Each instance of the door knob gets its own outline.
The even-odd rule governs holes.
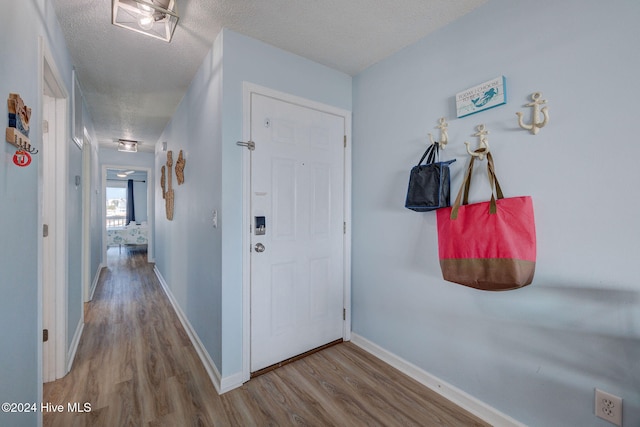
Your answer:
[[[262,243],[257,243],[254,248],[255,248],[255,251],[259,253],[264,252],[266,248],[265,247]]]

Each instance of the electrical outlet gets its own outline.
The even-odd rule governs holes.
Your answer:
[[[595,415],[616,425],[622,427],[622,398],[603,391],[596,388],[595,391]]]

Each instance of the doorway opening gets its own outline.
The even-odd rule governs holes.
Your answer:
[[[103,251],[103,263],[107,266],[107,252],[110,248],[118,247],[119,253],[125,247],[136,247],[146,250],[149,261],[153,260],[151,200],[152,189],[151,182],[151,169],[134,166],[110,166],[103,166]]]

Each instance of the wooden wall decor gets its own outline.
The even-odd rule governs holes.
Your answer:
[[[176,162],[175,170],[177,178],[178,185],[182,185],[184,182],[184,170],[186,163],[186,161],[183,156],[183,150],[180,150],[178,158]]]
[[[161,182],[162,194],[162,198],[165,199],[166,197],[166,168],[164,164],[161,168]]]
[[[162,190],[162,195],[165,202],[166,216],[168,220],[173,220],[174,212],[175,195],[172,184],[173,151],[169,150],[167,153],[167,158],[166,165],[161,166],[161,175],[160,182]],[[175,166],[175,171],[177,179],[178,185],[184,184],[184,169],[186,164],[186,160],[184,157],[183,150],[180,150]]]
[[[167,164],[166,162],[167,170],[167,190],[165,194],[165,198],[166,216],[168,220],[173,220],[174,208],[174,191],[172,187],[172,169],[173,161],[172,152],[171,150],[167,152]]]
[[[8,110],[8,119],[9,125],[6,129],[6,141],[15,146],[17,150],[14,156],[13,160],[16,165],[23,167],[28,166],[31,162],[31,154],[35,154],[39,151],[31,146],[29,138],[29,125],[32,109],[26,106],[19,94],[10,93],[7,100]]]

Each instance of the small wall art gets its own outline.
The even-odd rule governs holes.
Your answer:
[[[178,160],[177,158],[175,169],[177,180],[178,185],[182,185],[184,182],[184,169],[186,164],[186,160],[184,158],[183,154],[183,150],[179,150]]]
[[[38,150],[32,147],[29,139],[31,108],[27,107],[19,94],[14,93],[10,93],[7,101],[9,126],[6,129],[6,141],[16,147],[17,151],[13,157],[13,161],[16,166],[23,167],[29,166],[32,160],[31,155],[38,153]]]
[[[506,104],[506,80],[504,76],[500,76],[460,92],[456,94],[456,105],[457,117],[460,118],[501,105]]]

